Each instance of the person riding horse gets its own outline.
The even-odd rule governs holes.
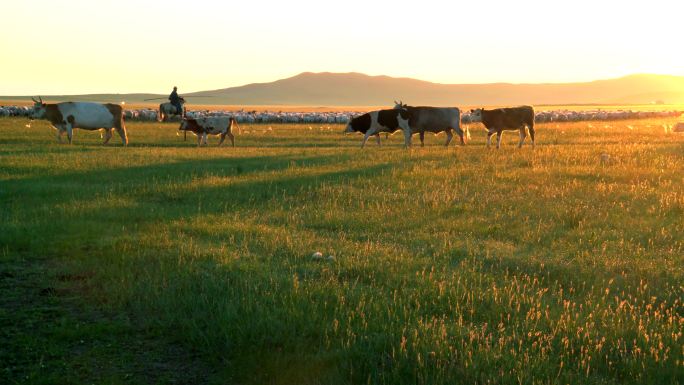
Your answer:
[[[178,95],[176,86],[174,86],[173,89],[172,93],[170,94],[168,98],[171,104],[176,108],[177,114],[178,115],[182,118],[184,117],[184,113],[183,109],[182,104],[184,101],[184,99]]]

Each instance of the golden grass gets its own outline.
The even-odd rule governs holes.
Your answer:
[[[233,147],[198,147],[176,135],[177,124],[130,122],[130,147],[102,146],[98,132],[77,131],[74,145],[58,145],[44,121],[26,129],[22,119],[0,119],[0,245],[3,258],[14,263],[52,263],[60,273],[90,274],[90,293],[79,299],[83,306],[128,316],[161,341],[170,336],[212,366],[216,383],[273,384],[579,384],[675,384],[684,382],[682,283],[684,279],[684,182],[681,165],[684,136],[665,131],[675,119],[538,124],[537,147],[515,148],[517,133],[506,133],[501,151],[484,149],[485,131],[472,124],[473,139],[467,146],[443,148],[444,135],[426,138],[427,147],[403,151],[399,135],[360,151],[360,135],[341,135],[342,125],[245,124]],[[33,345],[59,347],[69,340],[51,334]],[[129,351],[124,346],[97,362],[125,361]],[[60,367],[73,373],[80,365],[68,354]],[[333,262],[311,259],[315,250],[337,256]],[[11,355],[29,354],[15,341]],[[121,373],[136,375],[136,365],[127,364]],[[110,332],[105,327],[91,332],[94,339]],[[118,378],[110,383],[145,382],[138,377],[136,381]],[[35,323],[17,326],[30,334]],[[26,360],[33,369],[44,361]]]

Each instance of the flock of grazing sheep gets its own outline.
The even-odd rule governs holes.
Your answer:
[[[299,123],[342,124],[348,123],[351,117],[358,113],[353,111],[339,112],[310,112],[252,111],[199,110],[187,112],[187,116],[191,118],[231,115],[240,123]],[[653,118],[667,118],[680,116],[684,111],[642,111],[620,110],[614,111],[598,110],[576,111],[564,109],[559,110],[539,111],[535,113],[535,121],[540,123],[557,122],[604,121]],[[125,119],[135,121],[157,121],[159,117],[159,111],[152,109],[126,109],[124,113]],[[22,106],[0,106],[0,117],[22,116],[28,117],[32,107]],[[470,112],[462,112],[462,123],[470,123]]]

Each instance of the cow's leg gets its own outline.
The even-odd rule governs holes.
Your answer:
[[[58,143],[62,143],[62,136],[64,132],[65,132],[63,128],[59,126],[53,126],[56,130],[56,138],[58,142]]]
[[[498,130],[497,133],[497,143],[496,148],[499,149],[500,147],[503,132],[502,130]]]
[[[532,145],[534,148],[535,146],[535,134],[534,123],[531,123],[528,127],[531,139]]]
[[[379,146],[381,146],[380,134],[379,133],[375,135],[378,147]]]
[[[69,144],[72,144],[73,129],[72,124],[68,123],[65,126]]]
[[[124,119],[123,121],[123,117],[119,122],[115,122],[115,123],[114,127],[121,138],[123,146],[127,146],[128,142],[127,132],[126,129]],[[111,132],[111,128],[109,134],[110,138],[112,136]]]
[[[104,128],[105,132],[103,144],[104,145],[108,144],[109,141],[112,137],[112,128]]]
[[[518,148],[521,148],[523,144],[526,137],[526,127],[523,125],[519,130],[520,139],[519,143]]]
[[[460,141],[460,145],[462,145],[462,146],[466,144],[464,134],[465,134],[463,130],[460,126],[455,126],[457,127],[453,130],[458,134]]]
[[[232,132],[228,132],[227,135],[230,139],[232,147],[235,147],[235,143],[234,138],[235,140],[234,134],[233,136]]]
[[[410,148],[411,146],[412,137],[412,133],[410,128],[404,128],[403,131],[405,139],[404,149],[405,148]]]
[[[116,128],[117,132],[121,138],[123,146],[127,146],[128,142],[127,132],[125,126],[121,125],[123,126],[120,128]]]
[[[450,129],[446,129],[448,130],[445,130],[447,137],[446,141],[445,146],[448,147],[453,138],[452,130]]]
[[[222,133],[220,136],[220,140],[218,144],[219,148],[221,146],[225,139],[227,133]]]
[[[203,143],[206,147],[208,145],[207,138],[208,138],[208,134],[206,133],[204,133],[202,137],[203,138],[202,141],[203,139]]]
[[[200,133],[197,134],[198,147],[200,147],[202,143],[202,134]]]
[[[375,131],[369,130],[365,133],[361,146],[362,150],[364,148],[367,141],[371,135],[375,135],[377,133],[373,132]]]
[[[487,134],[487,148],[490,148],[491,144],[491,138],[495,132],[496,131],[490,130]]]
[[[420,141],[421,143],[421,147],[424,147],[424,133],[426,132],[422,131],[419,134]]]

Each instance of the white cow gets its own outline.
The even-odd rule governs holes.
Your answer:
[[[232,146],[235,146],[233,131],[234,126],[239,129],[236,119],[231,116],[218,116],[216,117],[211,117],[192,119],[184,119],[181,123],[179,130],[184,132],[190,131],[197,135],[198,139],[198,146],[207,145],[207,135],[220,135],[220,141],[217,146],[221,146],[227,136],[230,138]]]
[[[375,136],[379,146],[380,142],[379,133],[385,132],[388,133],[393,133],[398,130],[402,130],[404,134],[406,148],[411,147],[411,128],[409,125],[410,113],[404,109],[393,109],[389,110],[382,110],[369,112],[356,117],[350,120],[343,133],[362,132],[364,136],[361,146],[363,149],[370,136]]]
[[[122,140],[124,146],[128,145],[128,140],[123,116],[123,109],[121,105],[115,104],[102,104],[87,102],[66,102],[54,104],[43,103],[39,96],[39,101],[32,99],[34,103],[33,109],[28,116],[32,119],[46,119],[50,122],[52,126],[58,130],[57,139],[61,144],[61,138],[64,132],[66,132],[70,145],[72,142],[73,128],[79,128],[89,130],[94,130],[105,129],[105,135],[103,144],[107,144],[112,136],[112,129],[116,129]]]

